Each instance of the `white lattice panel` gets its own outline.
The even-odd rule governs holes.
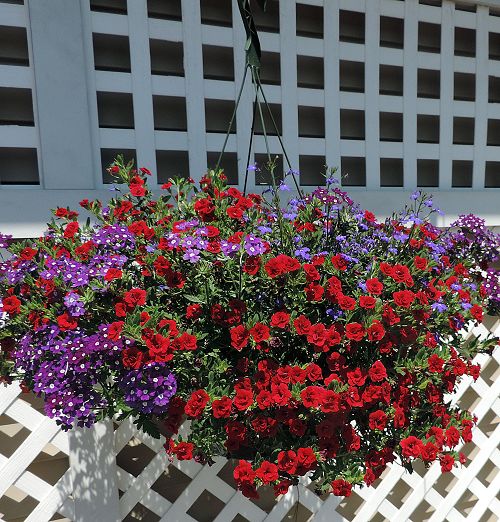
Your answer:
[[[270,490],[261,490],[261,499],[252,502],[237,492],[232,477],[232,463],[220,457],[213,466],[202,466],[194,462],[169,461],[162,447],[164,439],[156,440],[138,431],[130,420],[112,428],[108,422],[94,431],[79,430],[65,434],[39,412],[40,402],[27,395],[21,395],[17,385],[0,388],[0,512],[6,521],[45,522],[51,520],[66,520],[78,522],[164,521],[197,522],[213,521],[220,522],[278,522],[288,520],[304,521],[347,522],[388,521],[392,522],[451,521],[493,522],[499,520],[500,506],[500,351],[497,347],[492,358],[481,354],[476,361],[483,366],[479,380],[464,379],[452,400],[474,412],[479,419],[472,442],[462,449],[470,460],[466,466],[443,475],[437,462],[427,470],[419,464],[412,475],[396,464],[390,467],[376,483],[376,487],[355,490],[350,498],[342,499],[332,496],[318,497],[306,480],[276,502]],[[487,317],[487,322],[469,333],[476,336],[484,335],[491,331],[500,335],[500,320]]]

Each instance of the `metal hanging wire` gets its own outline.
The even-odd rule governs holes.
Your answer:
[[[247,36],[247,40],[245,48],[246,54],[246,64],[243,77],[229,124],[222,148],[219,154],[215,170],[219,169],[230,136],[245,84],[250,68],[251,79],[255,92],[252,121],[244,183],[244,194],[246,194],[251,154],[255,129],[256,114],[258,114],[264,138],[268,160],[271,164],[271,156],[267,131],[261,103],[265,106],[278,140],[296,189],[299,196],[303,195],[284,145],[280,132],[270,106],[265,95],[260,78],[260,63],[261,53],[260,44],[250,5],[250,0],[238,0],[238,5]],[[265,10],[266,0],[257,0],[260,7]],[[274,181],[274,172],[270,173]],[[259,92],[262,98],[262,103],[259,97]]]

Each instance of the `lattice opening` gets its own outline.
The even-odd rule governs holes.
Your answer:
[[[417,143],[439,143],[440,121],[439,116],[435,115],[426,115],[419,114],[417,117]]]
[[[8,458],[12,455],[15,451],[26,439],[30,435],[30,431],[21,424],[17,422],[7,415],[3,413],[0,417],[0,454]]]
[[[285,516],[283,520],[285,521],[300,522],[307,522],[313,520],[313,514],[311,511],[301,504],[297,502],[288,512]]]
[[[395,142],[403,142],[403,114],[397,113],[381,112],[379,114],[380,136],[380,141]]]
[[[155,457],[156,453],[138,439],[133,437],[116,456],[116,464],[123,469],[137,478],[143,470],[151,461]]]
[[[261,57],[261,62],[260,79],[262,84],[273,85],[281,85],[281,73],[280,54],[273,52],[263,51]]]
[[[280,28],[279,11],[279,2],[275,0],[268,1],[266,7],[266,12],[262,11],[255,0],[251,0],[252,11],[256,28],[257,30],[266,32],[279,33]]]
[[[158,183],[165,183],[169,178],[181,176],[187,178],[189,175],[189,159],[187,151],[165,150],[157,150],[156,153],[157,169]]]
[[[365,14],[360,12],[343,10],[339,10],[339,40],[343,42],[360,43],[365,43]]]
[[[340,91],[364,93],[365,78],[364,63],[352,61],[340,60],[339,65],[339,75]]]
[[[181,0],[147,0],[147,5],[148,17],[167,20],[180,21],[182,20]]]
[[[239,514],[233,518],[231,522],[251,522],[248,519]]]
[[[496,60],[500,60],[500,34],[498,33],[494,33],[490,32],[489,35],[489,59]]]
[[[199,522],[212,522],[222,510],[225,504],[216,496],[205,489],[193,504],[186,513]]]
[[[0,174],[0,184],[5,185],[39,185],[40,183],[38,168],[37,151],[35,148],[24,148],[0,147],[0,164],[2,167]]]
[[[488,78],[488,103],[500,103],[500,77],[490,76]]]
[[[323,8],[319,6],[300,4],[296,4],[296,32],[297,36],[316,38],[323,38]]]
[[[323,58],[297,55],[297,83],[298,87],[312,88],[317,89],[324,89],[324,65]]]
[[[433,489],[443,497],[446,497],[449,492],[451,491],[458,481],[457,477],[451,472],[449,473],[440,473],[437,479],[433,485]]]
[[[491,386],[495,383],[497,379],[500,379],[500,365],[494,358],[490,358],[486,364],[482,367],[481,374],[481,378],[485,381],[488,386]]]
[[[412,488],[403,480],[399,480],[391,490],[385,497],[387,501],[388,501],[398,509],[401,508],[405,500],[412,492]]]
[[[32,96],[31,89],[4,87],[0,87],[0,125],[34,126],[34,120]]]
[[[481,398],[478,394],[473,388],[469,387],[462,396],[460,400],[460,406],[462,409],[471,410],[478,404]]]
[[[341,157],[342,185],[347,186],[366,186],[366,161],[364,157]]]
[[[474,118],[460,117],[453,117],[453,144],[474,145],[474,134],[475,120]]]
[[[358,140],[365,140],[365,114],[363,110],[344,109],[340,109],[340,133],[341,139]]]
[[[133,99],[132,94],[125,93],[97,92],[97,100],[99,128],[109,128],[134,129],[134,122]]]
[[[388,187],[402,187],[404,180],[404,175],[403,158],[380,158],[380,185]]]
[[[440,98],[440,70],[418,69],[417,74],[417,96],[421,98],[438,99]]]
[[[488,119],[487,140],[487,146],[496,146],[500,145],[500,120]]]
[[[163,473],[158,478],[151,487],[151,489],[172,503],[174,503],[183,492],[187,486],[191,483],[192,479],[179,470],[173,465],[169,465]]]
[[[227,133],[229,123],[235,107],[235,102],[232,100],[205,99],[205,113],[206,131],[216,133]],[[236,117],[232,123],[231,133],[236,133],[237,124]]]
[[[438,24],[420,21],[418,25],[418,51],[428,52],[433,53],[440,53],[441,41],[441,26]]]
[[[135,165],[137,165],[137,161],[136,154],[135,150],[131,149],[121,149],[101,148],[101,162],[103,177],[103,183],[116,183],[116,178],[112,177],[107,170],[116,158],[119,155],[123,155],[125,163],[133,159]]]
[[[379,94],[386,95],[390,95],[403,96],[403,67],[381,64],[379,67]]]
[[[460,27],[455,27],[454,42],[454,52],[455,56],[475,57],[476,53],[476,31],[473,29],[464,28]]]
[[[490,437],[493,433],[499,424],[500,423],[500,419],[493,410],[488,410],[488,411],[479,423],[478,427],[481,431],[486,437]]]
[[[476,476],[476,477],[484,486],[488,488],[491,484],[499,472],[498,468],[495,465],[492,461],[488,459],[486,463],[482,467],[480,471]]]
[[[268,109],[261,103],[262,114],[264,122],[266,133],[269,136],[276,136],[277,134],[273,123],[271,118],[270,118]],[[282,134],[282,109],[280,104],[269,103],[272,114],[280,135]],[[258,107],[256,111],[255,124],[255,134],[259,135],[263,135],[262,124]]]
[[[228,179],[227,181],[229,185],[238,185],[239,176],[238,173],[238,160],[237,153],[233,152],[225,152],[222,157],[220,166],[224,171],[224,173]],[[214,169],[217,163],[220,152],[213,151],[211,152],[207,152],[207,166]],[[244,160],[246,162],[246,156]]]
[[[271,185],[272,179],[271,175],[267,168],[268,162],[268,157],[267,153],[255,153],[255,162],[260,170],[255,172],[255,185]],[[271,154],[271,158],[275,165],[274,176],[277,184],[283,179],[283,159],[282,155]],[[253,175],[251,171],[249,175]]]
[[[56,447],[51,444],[47,444],[45,447],[25,470],[32,473],[50,485],[54,486],[57,482],[66,472],[69,468],[69,457],[63,452],[59,451]]]
[[[326,158],[324,156],[304,155],[300,155],[299,160],[300,184],[302,186],[316,186],[325,185]]]
[[[473,166],[473,162],[468,160],[453,160],[452,165],[452,187],[457,188],[468,188],[472,187]]]
[[[0,64],[5,65],[29,66],[29,56],[26,29],[20,27],[0,26]]]
[[[152,75],[173,76],[184,77],[183,50],[183,42],[172,42],[154,39],[150,39],[149,43],[150,45],[151,71]]]
[[[15,486],[11,486],[0,499],[0,520],[4,520],[8,522],[21,522],[27,518],[31,512],[35,509],[38,504],[38,501],[17,487]]]
[[[203,59],[203,70],[205,79],[219,80],[234,81],[234,72],[233,49],[229,47],[216,46],[210,45],[202,45]]]
[[[454,507],[461,513],[465,515],[469,514],[479,499],[469,490],[467,488],[460,498],[455,504]]]
[[[340,515],[346,520],[353,520],[359,511],[365,503],[364,499],[354,490],[351,494],[351,496],[342,499],[336,508],[335,511]]]
[[[439,187],[439,160],[429,159],[417,159],[417,186],[422,187]]]
[[[231,0],[200,0],[201,20],[203,24],[227,27],[232,27],[232,5]]]
[[[423,500],[412,513],[411,518],[412,521],[417,522],[417,521],[422,522],[429,520],[435,510],[427,501]]]
[[[178,131],[183,132],[187,131],[186,101],[184,97],[165,96],[153,95],[153,103],[154,125],[155,130],[170,131]]]
[[[469,101],[475,101],[475,75],[468,73],[462,73],[454,72],[454,100]]]
[[[310,107],[298,106],[298,131],[299,137],[304,137],[323,138],[325,135],[325,124],[324,109],[321,107]]]
[[[380,16],[380,46],[393,48],[402,49],[404,45],[404,20],[400,18],[396,18],[384,16]]]
[[[235,465],[235,461],[229,459],[220,470],[217,474],[217,477],[234,489],[236,489],[236,483],[234,479],[233,473]]]
[[[140,503],[137,503],[127,516],[123,520],[123,522],[134,522],[138,521],[145,522],[158,522],[161,518],[146,507]]]
[[[498,522],[498,514],[495,514],[490,511],[492,510],[487,509],[481,518],[480,518],[478,522]]]
[[[90,9],[93,11],[109,13],[118,14],[127,14],[127,5],[126,0],[90,0]]]
[[[95,69],[101,71],[126,72],[131,72],[129,41],[127,36],[93,33],[93,44]]]

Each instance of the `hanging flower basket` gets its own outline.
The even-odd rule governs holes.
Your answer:
[[[311,194],[281,204],[279,194],[287,185],[272,186],[264,197],[228,187],[222,172],[209,171],[197,188],[192,180],[176,179],[162,186],[163,194],[154,200],[146,182],[148,172],[117,161],[109,171],[127,188],[104,207],[99,201],[81,201],[81,206],[95,216],[97,223],[78,224],[76,211],[59,207],[43,238],[10,244],[11,257],[0,265],[0,294],[5,324],[0,331],[3,380],[21,379],[22,385],[45,399],[45,412],[67,430],[75,424],[86,427],[105,417],[123,419],[131,415],[138,427],[158,437],[158,421],[171,435],[165,448],[173,457],[207,463],[219,455],[239,459],[233,475],[245,496],[256,497],[259,485],[273,485],[276,495],[283,494],[300,476],[309,475],[322,491],[348,496],[353,485],[372,484],[388,464],[395,460],[411,470],[412,460],[440,461],[443,472],[465,459],[455,449],[462,441],[470,441],[475,418],[451,404],[447,397],[466,374],[478,378],[479,367],[471,362],[476,354],[493,350],[497,339],[466,341],[463,332],[500,304],[498,274],[484,271],[498,253],[499,240],[474,216],[462,216],[452,229],[438,230],[427,219],[436,210],[430,198],[416,193],[403,211],[382,222],[357,206],[332,178]],[[190,435],[181,438],[177,432],[184,420],[190,420]]]

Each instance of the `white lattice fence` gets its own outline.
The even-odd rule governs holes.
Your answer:
[[[105,423],[92,430],[78,430],[65,434],[39,412],[40,402],[29,395],[22,395],[16,384],[0,389],[0,520],[40,522],[58,520],[103,522],[112,521],[188,521],[245,522],[294,520],[376,522],[387,520],[392,522],[453,521],[492,522],[499,519],[500,465],[500,351],[498,347],[491,358],[482,355],[476,360],[484,367],[481,376],[475,383],[465,379],[453,399],[478,415],[478,426],[474,432],[474,441],[462,448],[470,463],[443,476],[438,463],[430,467],[417,466],[413,475],[394,464],[378,481],[375,488],[356,490],[350,498],[341,500],[333,496],[318,497],[306,481],[275,502],[271,491],[264,491],[258,501],[249,501],[234,489],[231,462],[221,458],[211,467],[191,462],[169,462],[162,448],[163,440],[156,440],[136,430],[132,422],[127,421],[118,426]],[[492,331],[500,334],[500,320],[490,319],[469,334],[479,336]]]

